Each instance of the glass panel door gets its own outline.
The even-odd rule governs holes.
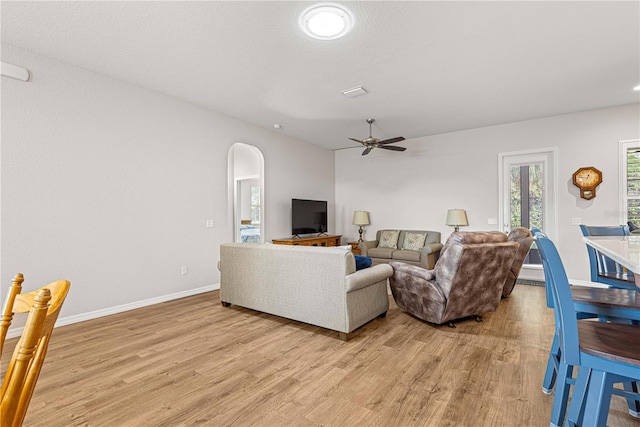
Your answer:
[[[544,231],[543,210],[543,162],[536,162],[527,164],[511,165],[510,170],[510,183],[509,223],[505,230],[511,230],[520,227],[530,229],[534,226]],[[525,259],[524,264],[541,264],[541,259],[537,249],[534,245]]]
[[[499,153],[500,178],[500,212],[503,231],[507,233],[518,227],[531,228],[536,227],[553,237],[556,233],[555,170],[554,162],[555,154],[555,149],[525,152],[507,153]],[[524,264],[533,265],[541,265],[541,259],[534,243]]]

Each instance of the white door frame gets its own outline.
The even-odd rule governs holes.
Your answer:
[[[636,148],[640,147],[640,140],[636,139],[632,140],[623,140],[619,141],[619,212],[618,210],[619,218],[619,224],[626,224],[628,220],[627,217],[627,174],[626,170],[627,166],[627,150],[630,148]]]
[[[501,230],[508,232],[510,228],[510,192],[508,186],[510,182],[510,166],[538,163],[543,163],[543,214],[544,232],[552,239],[558,241],[558,222],[557,159],[557,147],[546,148],[500,153],[498,155],[499,177],[499,225]],[[534,276],[538,277],[542,267],[537,265],[525,264],[522,273],[527,274],[527,270],[539,270]]]

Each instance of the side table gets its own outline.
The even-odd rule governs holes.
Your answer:
[[[361,255],[361,250],[358,248],[359,242],[348,242],[348,243],[351,247],[352,253],[355,255]]]

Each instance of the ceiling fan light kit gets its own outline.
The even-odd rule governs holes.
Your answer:
[[[372,136],[372,125],[376,120],[372,118],[369,118],[366,120],[369,125],[370,132],[369,133],[369,137],[364,139],[360,140],[353,138],[348,138],[351,140],[359,143],[366,147],[364,151],[362,152],[362,156],[366,155],[370,153],[373,148],[378,148],[395,151],[404,151],[407,149],[404,147],[392,146],[386,145],[405,140],[405,138],[401,136],[388,139],[382,141]]]

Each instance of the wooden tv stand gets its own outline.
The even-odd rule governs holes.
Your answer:
[[[274,239],[272,241],[273,244],[291,245],[312,246],[321,246],[326,247],[341,246],[341,235],[328,235],[326,236],[318,236],[298,238]]]

